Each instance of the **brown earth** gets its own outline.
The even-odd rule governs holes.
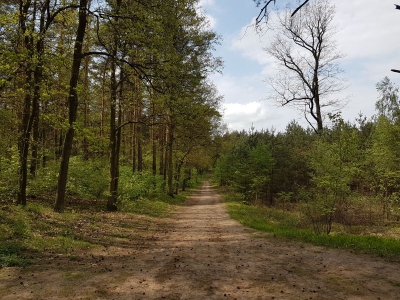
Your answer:
[[[189,199],[171,218],[159,221],[156,230],[147,225],[134,228],[135,232],[141,234],[141,239],[123,237],[122,230],[120,240],[114,239],[113,245],[99,249],[67,255],[55,255],[37,259],[34,265],[24,268],[4,268],[0,270],[0,299],[8,300],[23,299],[210,299],[400,299],[400,264],[387,262],[379,258],[365,255],[358,255],[342,250],[334,250],[279,239],[244,227],[230,219],[220,198],[206,182],[202,188]],[[133,228],[126,225],[126,230],[133,233]]]

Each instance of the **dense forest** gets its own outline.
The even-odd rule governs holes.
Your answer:
[[[83,0],[78,1],[23,0],[17,1],[2,1],[0,5],[1,64],[0,69],[0,190],[1,200],[25,205],[32,198],[54,197],[54,211],[64,211],[66,197],[74,196],[103,199],[108,210],[116,210],[121,201],[134,199],[153,193],[164,193],[172,196],[185,188],[196,175],[212,167],[209,146],[220,125],[220,97],[206,75],[221,70],[222,62],[212,54],[213,47],[219,42],[219,38],[210,28],[196,0],[98,1]]]

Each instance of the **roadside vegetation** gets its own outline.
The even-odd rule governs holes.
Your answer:
[[[33,189],[27,205],[23,206],[11,205],[10,201],[0,201],[0,267],[13,266],[25,266],[33,262],[38,257],[44,257],[58,255],[66,255],[73,259],[76,253],[82,250],[119,245],[128,239],[140,241],[150,236],[159,228],[161,219],[170,216],[178,206],[183,204],[188,194],[202,182],[202,177],[197,175],[193,181],[188,183],[188,189],[171,198],[163,192],[163,182],[162,178],[155,179],[151,174],[136,174],[134,180],[129,172],[122,172],[125,176],[121,177],[121,196],[118,203],[119,211],[112,213],[105,211],[104,202],[107,192],[107,185],[103,182],[107,177],[103,178],[103,174],[107,169],[106,165],[95,164],[91,166],[82,161],[76,161],[72,163],[70,184],[68,188],[68,206],[62,215],[53,211],[54,190],[56,182],[52,177],[53,171],[49,168],[40,170],[47,173],[48,181],[31,179],[30,185]],[[97,168],[97,172],[91,173],[90,168]],[[93,175],[87,177],[89,173]],[[37,197],[32,195],[42,195]]]
[[[277,73],[265,80],[273,90],[269,98],[283,105],[292,105],[298,108],[309,125],[307,130],[294,121],[288,124],[285,131],[277,132],[273,129],[258,131],[253,128],[248,131],[230,132],[220,137],[220,150],[215,169],[215,181],[230,192],[237,201],[229,203],[230,213],[244,225],[271,232],[276,236],[283,236],[323,245],[350,249],[400,259],[400,108],[399,87],[386,76],[377,85],[376,115],[368,118],[361,114],[353,121],[343,120],[341,113],[340,93],[346,86],[344,79],[340,78],[341,70],[339,63],[343,55],[338,51],[334,36],[337,31],[335,23],[335,5],[329,0],[306,1],[299,7],[289,5],[274,17],[265,19],[275,36],[265,50],[276,61]],[[262,9],[266,17],[269,1]],[[262,12],[257,20],[258,25],[263,18]],[[229,193],[228,200],[233,200]],[[301,9],[301,13],[294,13]]]
[[[297,212],[276,208],[278,207],[258,206],[244,204],[240,198],[235,200],[235,194],[227,193],[225,197],[227,204],[229,214],[243,225],[258,230],[268,232],[275,237],[286,238],[298,241],[331,248],[336,248],[347,249],[357,253],[366,253],[376,255],[389,260],[400,262],[400,230],[399,226],[394,224],[390,226],[364,226],[347,230],[340,224],[334,224],[332,233],[330,235],[318,234],[311,228],[309,223]]]
[[[24,265],[33,257],[55,253],[71,253],[72,249],[114,244],[106,239],[125,231],[120,222],[128,222],[128,227],[146,219],[165,217],[185,200],[186,191],[201,181],[200,175],[212,167],[212,150],[208,146],[219,129],[221,116],[218,110],[221,98],[207,75],[221,70],[222,61],[212,53],[220,38],[208,25],[208,20],[199,8],[197,0],[95,1],[82,0],[50,1],[0,1],[0,8],[0,158],[0,266]]]
[[[350,249],[400,259],[400,146],[400,104],[397,86],[386,77],[376,85],[379,97],[376,103],[377,114],[369,120],[361,115],[354,122],[344,121],[339,113],[329,115],[329,121],[322,133],[304,129],[295,122],[290,123],[284,132],[275,133],[272,129],[259,132],[254,130],[228,133],[221,138],[222,151],[216,166],[214,176],[216,183],[234,195],[235,202],[229,204],[231,215],[247,226],[268,231],[278,236],[284,236],[323,245]],[[227,200],[232,200],[230,193]]]

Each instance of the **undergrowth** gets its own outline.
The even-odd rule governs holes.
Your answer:
[[[123,240],[128,243],[136,234],[138,238],[146,233],[136,231],[137,228],[149,228],[155,225],[153,220],[146,217],[159,218],[168,217],[178,206],[184,203],[192,189],[187,192],[181,193],[172,197],[154,190],[148,192],[146,197],[122,197],[119,203],[119,212],[112,213],[104,212],[106,199],[88,199],[69,196],[65,212],[61,214],[53,212],[53,202],[48,199],[30,199],[25,207],[13,205],[10,201],[0,202],[0,267],[17,266],[23,267],[33,262],[32,258],[60,253],[70,255],[76,251],[101,246],[117,245]],[[145,217],[137,218],[139,214]]]
[[[311,229],[304,225],[301,218],[298,214],[269,207],[259,206],[251,206],[239,201],[234,195],[232,198],[226,196],[228,211],[231,216],[245,226],[270,233],[277,237],[281,237],[331,248],[336,248],[349,249],[358,253],[365,253],[377,255],[395,261],[400,261],[400,240],[398,239],[365,235],[346,234],[342,233],[324,234],[317,234]]]

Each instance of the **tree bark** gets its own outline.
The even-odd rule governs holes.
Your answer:
[[[166,138],[165,126],[161,125],[159,129],[160,138],[159,141],[159,175],[163,176],[165,182],[166,179],[165,166],[165,156],[166,158],[165,149],[166,148],[165,143]]]
[[[43,79],[43,65],[44,45],[45,23],[45,13],[48,9],[49,1],[46,6],[45,4],[41,9],[39,33],[38,39],[36,43],[36,48],[37,62],[34,73],[34,91],[33,95],[32,118],[33,136],[32,151],[32,155],[30,171],[32,175],[36,175],[36,170],[39,165],[39,151],[38,153],[39,145],[39,129],[40,97],[41,99],[40,91]]]
[[[79,18],[74,49],[69,88],[68,102],[69,108],[69,127],[65,137],[61,160],[57,191],[57,195],[54,208],[54,211],[59,212],[63,212],[65,203],[65,196],[68,172],[69,162],[71,154],[74,135],[75,131],[74,126],[77,118],[78,104],[78,99],[77,88],[79,76],[79,72],[82,60],[82,51],[83,43],[86,31],[87,19],[87,8],[88,0],[80,0],[79,9]]]
[[[116,65],[115,61],[112,61],[111,66],[111,92],[110,115],[110,136],[109,140],[110,170],[110,186],[109,190],[110,194],[108,198],[107,205],[107,211],[116,211],[118,206],[116,206],[118,195],[117,196],[118,185],[118,163],[117,159],[118,155],[117,150],[117,133],[115,120],[117,115],[117,93],[116,70]]]
[[[32,126],[31,117],[32,94],[32,90],[34,83],[32,60],[33,58],[33,42],[32,35],[27,33],[27,16],[31,5],[31,1],[20,1],[19,11],[19,20],[22,36],[24,36],[24,46],[27,51],[28,55],[27,61],[25,67],[25,91],[24,102],[21,125],[20,128],[20,135],[18,144],[19,156],[19,168],[18,172],[19,186],[17,197],[17,204],[22,205],[26,205],[26,197],[27,175],[29,144]],[[35,15],[34,11],[33,15]]]
[[[170,123],[168,126],[168,131],[167,152],[167,170],[168,190],[168,195],[172,197],[173,197],[174,193],[173,182],[173,140],[174,137],[173,132],[173,126],[170,121]]]
[[[156,145],[157,137],[155,131],[155,126],[153,125],[151,127],[151,134],[152,152],[152,172],[153,176],[155,176],[157,172],[157,143]],[[153,124],[155,124],[155,106],[153,102],[152,105],[152,117],[151,119]]]
[[[89,107],[89,67],[90,57],[86,55],[84,64],[85,64],[84,86],[84,128],[88,128],[89,126],[89,112],[90,114]],[[83,140],[83,156],[84,160],[88,160],[89,158],[89,142],[85,133]]]
[[[138,172],[142,172],[143,170],[143,160],[142,141],[142,127],[140,123],[142,120],[142,109],[140,101],[138,104],[137,113],[137,125],[136,129],[137,129],[136,133],[137,139],[137,157],[138,161],[137,166],[137,170]]]
[[[114,48],[112,52],[111,71],[110,83],[111,87],[110,116],[110,138],[109,142],[110,168],[110,190],[109,188],[110,195],[107,201],[107,211],[116,211],[117,209],[119,173],[119,158],[120,154],[121,132],[122,128],[118,127],[121,125],[122,113],[121,105],[123,88],[122,85],[124,74],[122,68],[120,71],[120,90],[119,99],[117,99],[117,91],[118,85],[116,75],[116,70],[117,68],[116,61],[118,49],[117,37],[114,37]],[[121,4],[121,0],[117,0],[117,14]],[[117,111],[118,107],[118,123],[116,123]],[[116,16],[116,21],[119,19]]]

